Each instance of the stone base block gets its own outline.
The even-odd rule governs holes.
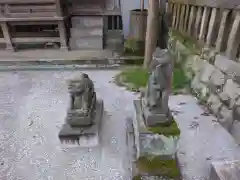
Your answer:
[[[87,116],[84,116],[76,110],[74,111],[75,110],[70,110],[68,113],[66,120],[66,123],[67,121],[69,125],[73,127],[85,126],[89,126],[93,124],[93,121],[91,117],[86,115]]]
[[[143,116],[142,115],[141,106],[141,102],[140,100],[136,100],[134,101],[135,111],[135,116],[133,120],[134,134],[134,140],[136,151],[136,158],[134,159],[137,159],[148,154],[149,155],[157,154],[163,158],[170,158],[170,159],[174,156],[175,152],[175,149],[169,150],[171,149],[166,150],[165,147],[166,149],[165,143],[168,138],[162,135],[156,134],[150,131],[146,125],[145,125]],[[171,143],[177,144],[178,138],[177,138]]]
[[[214,162],[210,165],[212,165],[211,170],[210,179],[213,180],[239,180],[240,178],[240,161],[221,161],[217,162]]]
[[[172,115],[171,115],[169,110],[166,114],[166,112],[159,112],[155,113],[151,112],[146,108],[140,108],[140,115],[141,113],[144,119],[144,121],[147,127],[151,127],[160,125],[164,125],[170,123],[168,124],[172,123],[173,119]]]
[[[99,131],[103,116],[103,101],[101,100],[97,100],[96,107],[96,114],[94,120],[93,118],[93,123],[91,126],[81,127],[73,127],[66,123],[64,124],[63,125],[60,131],[58,136],[61,141],[72,141],[76,142],[77,141],[80,145],[81,141],[82,143],[84,138],[85,140],[94,136],[98,136]]]

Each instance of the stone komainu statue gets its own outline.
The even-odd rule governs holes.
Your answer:
[[[96,103],[96,94],[94,89],[94,85],[92,81],[88,76],[88,75],[83,73],[80,77],[69,81],[69,86],[68,88],[71,95],[71,106],[68,112],[67,120],[70,125],[72,126],[91,125],[92,123],[92,117],[94,116],[94,112]]]
[[[153,59],[150,65],[150,70],[151,70],[148,82],[146,91],[142,97],[141,103],[141,107],[145,121],[149,126],[160,123],[164,123],[168,121],[172,121],[172,117],[171,117],[168,105],[169,96],[171,91],[171,82],[173,66],[173,62],[172,58],[168,49],[163,49],[157,48],[153,55]]]

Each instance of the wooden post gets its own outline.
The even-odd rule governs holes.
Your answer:
[[[204,7],[203,15],[202,18],[201,22],[200,31],[198,39],[203,42],[204,42],[207,30],[207,24],[208,26],[207,22],[208,24],[208,19],[210,12],[210,8],[208,7]]]
[[[222,51],[223,45],[224,42],[223,42],[226,29],[227,17],[230,11],[229,9],[225,9],[223,12],[219,28],[219,31],[216,43],[216,50],[220,52]]]
[[[194,35],[197,40],[199,36],[199,34],[200,28],[202,16],[202,7],[200,6],[197,7],[197,12],[195,24],[194,29]]]
[[[212,10],[211,15],[209,23],[208,32],[206,40],[206,43],[207,47],[210,47],[212,43],[213,36],[215,24],[216,24],[217,8],[212,8]]]
[[[147,69],[152,59],[152,55],[154,50],[155,50],[157,42],[158,29],[159,25],[158,26],[159,12],[159,1],[157,0],[149,0],[148,12],[147,23],[146,37],[145,46],[145,52],[144,63],[143,67]]]
[[[190,9],[190,5],[188,4],[186,5],[185,6],[185,10],[184,23],[184,27],[183,28],[184,32],[187,32],[187,26],[188,28],[187,24],[188,26],[189,15]]]
[[[58,16],[62,16],[63,15],[62,12],[61,5],[61,1],[59,0],[55,0],[56,5],[57,13]]]
[[[238,34],[240,30],[240,13],[236,15],[234,22],[232,26],[231,32],[230,32],[227,44],[227,48],[226,53],[227,57],[233,60],[236,58],[237,53],[240,42],[239,41],[240,35]]]
[[[188,27],[187,33],[190,35],[192,35],[193,25],[194,24],[196,23],[194,23],[195,19],[196,11],[196,7],[195,6],[191,6],[190,17]]]
[[[66,31],[64,23],[64,21],[59,21],[58,23],[58,27],[60,36],[61,46],[60,48],[63,50],[68,50],[67,42],[66,37]]]
[[[13,51],[14,51],[13,45],[12,43],[11,36],[9,31],[8,24],[5,22],[4,21],[1,25],[2,30],[6,45],[6,50]]]

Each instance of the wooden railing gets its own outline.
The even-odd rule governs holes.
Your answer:
[[[184,3],[184,1],[176,0],[168,2],[168,11],[172,16],[172,28],[182,33],[195,38],[197,40],[204,45],[210,48],[215,48],[218,52],[222,52],[231,59],[236,60],[240,60],[240,8],[235,4],[231,4],[227,7],[211,5],[212,6],[204,6],[204,4],[196,4]]]

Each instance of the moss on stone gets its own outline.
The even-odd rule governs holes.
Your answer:
[[[177,161],[173,159],[164,160],[159,156],[155,156],[153,157],[141,157],[136,161],[136,165],[140,173],[146,173],[150,175],[160,176],[174,179],[178,179],[180,176],[180,172],[177,165]]]
[[[170,124],[166,125],[159,126],[161,125],[154,127],[150,127],[149,130],[154,133],[161,134],[168,137],[171,136],[179,136],[181,131],[180,130],[175,120]]]
[[[135,176],[134,175],[133,180],[141,180],[141,176],[139,175]]]
[[[192,37],[189,36],[181,33],[180,32],[173,29],[171,29],[171,35],[175,38],[176,38],[189,49],[192,53],[199,54],[199,55],[201,54],[201,50],[203,47],[197,40]]]

